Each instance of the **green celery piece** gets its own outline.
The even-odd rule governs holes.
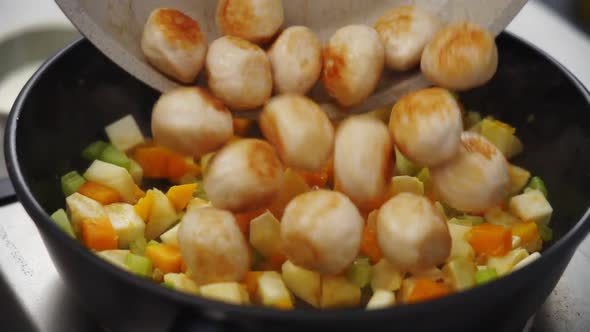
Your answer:
[[[70,222],[68,217],[66,213],[63,208],[62,210],[61,208],[56,211],[50,216],[53,221],[67,234],[73,238],[76,238]]]
[[[548,242],[552,241],[553,236],[553,232],[551,228],[546,225],[540,224],[538,224],[540,236],[543,242]]]
[[[61,182],[62,190],[65,196],[69,196],[77,191],[86,181],[77,171],[72,171],[67,173],[61,177]]]
[[[142,256],[145,254],[145,250],[147,246],[146,239],[143,237],[141,237],[136,239],[129,244],[130,250],[133,254]]]
[[[129,170],[131,166],[131,162],[129,158],[125,154],[125,153],[119,150],[109,143],[103,150],[100,155],[98,159],[102,161],[116,165],[125,168]]]
[[[425,167],[420,170],[420,171],[416,176],[416,178],[422,182],[424,186],[424,192],[426,192],[426,193],[430,191],[432,186],[432,181],[429,169]]]
[[[165,281],[160,284],[163,286],[171,289],[175,289],[175,287],[173,283],[168,281]]]
[[[152,263],[148,258],[130,253],[126,257],[125,263],[131,272],[137,275],[145,277],[151,277],[152,273]]]
[[[498,276],[495,268],[486,268],[476,272],[475,276],[475,280],[477,285],[481,285],[489,282],[495,280]]]
[[[103,151],[108,145],[109,144],[105,142],[100,140],[92,143],[85,148],[82,152],[82,158],[89,161],[93,161],[99,158],[99,157]]]
[[[463,119],[464,123],[464,128],[471,128],[482,120],[482,115],[478,112],[473,111],[469,111],[464,115]]]
[[[371,266],[369,262],[368,258],[357,258],[350,267],[347,272],[347,279],[352,283],[356,285],[361,288],[365,287],[369,284],[371,275]]]
[[[161,245],[160,244],[160,243],[154,240],[150,240],[147,244],[147,246]]]
[[[527,187],[528,188],[541,191],[546,198],[548,196],[548,192],[547,190],[544,181],[539,177],[535,176],[531,178]]]
[[[396,147],[395,151],[396,173],[398,175],[407,175],[412,176],[416,174],[420,169],[420,167],[416,165],[405,157]]]
[[[204,184],[203,180],[200,180],[196,182],[197,186],[194,195],[194,197],[202,198],[201,199],[209,201],[209,200],[207,197],[207,195],[204,188]]]

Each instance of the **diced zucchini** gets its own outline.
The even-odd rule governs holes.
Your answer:
[[[276,254],[281,251],[280,223],[269,210],[265,212],[265,213],[251,220],[249,238],[250,243],[259,253],[268,258]]]
[[[489,257],[486,265],[491,268],[494,268],[499,276],[502,276],[510,272],[515,265],[522,260],[526,258],[530,254],[524,249],[520,248],[518,249],[514,249],[504,256],[500,257]]]
[[[147,246],[147,243],[145,237],[141,237],[137,238],[129,244],[129,246],[131,253],[138,255],[145,255],[145,250]]]
[[[553,236],[553,232],[551,228],[546,225],[542,224],[539,225],[539,228],[540,236],[543,242],[548,242],[552,241]]]
[[[78,193],[74,193],[66,198],[66,204],[70,219],[72,225],[75,233],[79,235],[81,222],[85,219],[98,219],[107,217],[104,207],[98,202],[92,199]]]
[[[494,208],[487,210],[484,216],[485,221],[491,224],[500,225],[509,228],[513,226],[520,221],[517,217],[499,208]]]
[[[384,258],[372,267],[371,272],[371,287],[374,291],[378,289],[381,289],[390,291],[394,291],[399,289],[402,283],[403,273]]]
[[[85,172],[84,177],[90,181],[93,181],[114,189],[118,192],[122,199],[127,203],[134,204],[136,200],[135,191],[135,183],[129,172],[125,168],[99,160],[95,160]]]
[[[468,242],[466,236],[471,231],[471,226],[467,226],[455,224],[449,222],[448,227],[452,242],[451,249],[451,253],[447,259],[447,263],[451,261],[458,258],[464,258],[468,260],[473,260],[475,256],[474,250]]]
[[[129,250],[124,250],[117,249],[113,250],[106,250],[95,253],[99,256],[114,265],[124,270],[129,271],[129,268],[126,264],[127,255],[129,254]]]
[[[416,174],[417,174],[420,169],[420,167],[409,160],[396,148],[395,150],[395,154],[396,170],[395,174],[398,175],[407,175],[412,176]]]
[[[128,253],[125,260],[125,264],[129,270],[131,272],[137,275],[144,277],[151,277],[152,273],[152,263],[147,257],[136,255],[132,253]]]
[[[239,283],[235,282],[219,282],[205,285],[200,287],[199,291],[201,296],[211,299],[234,304],[246,304],[243,297],[244,296]]]
[[[361,297],[361,289],[357,286],[348,281],[345,277],[337,276],[322,276],[322,287],[320,305],[321,308],[331,308],[354,307],[359,305]]]
[[[535,176],[531,178],[529,183],[527,187],[534,190],[538,190],[543,193],[543,194],[546,198],[548,194],[544,181],[539,177]]]
[[[540,258],[541,256],[542,255],[538,252],[535,252],[533,253],[516,264],[512,269],[512,271],[514,271],[523,267],[527,265]]]
[[[109,143],[102,151],[98,159],[103,161],[107,163],[113,164],[124,168],[129,170],[131,166],[131,162],[129,158],[121,151]]]
[[[424,195],[424,184],[420,180],[415,177],[404,175],[394,176],[391,181],[392,186],[392,190],[394,195],[405,192],[413,193],[419,195]]]
[[[281,273],[282,271],[282,277],[288,289],[296,296],[314,307],[319,307],[321,287],[321,278],[320,273],[303,268],[295,265],[291,261],[287,260],[282,266]]]
[[[125,203],[115,203],[105,206],[105,210],[110,221],[118,237],[118,247],[124,249],[129,248],[130,243],[140,238],[143,238],[145,229],[145,224],[136,212],[132,205]]]
[[[69,219],[64,209],[59,209],[56,211],[50,216],[53,221],[67,234],[73,238],[75,238],[76,237]]]
[[[368,285],[371,280],[371,266],[368,258],[362,257],[356,259],[347,271],[347,277],[349,281],[361,288],[363,288]]]
[[[127,115],[105,127],[105,132],[111,143],[118,149],[122,151],[125,151],[144,142],[145,140],[143,135],[137,123],[132,115]]]
[[[275,271],[264,271],[257,280],[257,295],[263,305],[270,306],[280,309],[293,309],[293,303],[289,292],[279,273]]]
[[[499,121],[485,118],[487,119],[482,120],[481,129],[481,135],[488,139],[494,145],[506,156],[512,145],[513,144],[515,129],[507,124]]]
[[[143,168],[134,160],[129,158],[130,162],[129,172],[134,181],[137,185],[141,185],[143,178]]]
[[[93,161],[99,158],[99,157],[104,149],[104,148],[109,144],[105,142],[100,140],[92,143],[85,148],[82,152],[82,158],[88,161]]]
[[[476,266],[473,260],[468,259],[463,257],[458,257],[448,263],[443,267],[443,271],[453,286],[457,290],[463,290],[471,287],[475,284],[475,280]]]
[[[188,277],[182,273],[166,273],[163,278],[165,283],[166,283],[172,288],[176,290],[185,292],[191,294],[199,294],[199,289],[195,282]]]
[[[77,190],[87,181],[76,171],[72,171],[67,173],[61,177],[61,183],[63,194],[67,197],[78,191]]]
[[[393,292],[379,289],[374,292],[367,304],[366,309],[371,310],[384,308],[394,306],[396,303],[395,299],[395,295]]]
[[[510,211],[519,218],[524,221],[533,221],[543,225],[547,225],[551,217],[553,210],[551,206],[541,191],[537,190],[530,190],[522,194],[512,197],[509,204]]]
[[[509,171],[510,183],[510,187],[509,191],[510,195],[515,195],[521,192],[526,185],[529,181],[530,176],[530,172],[524,169],[514,165],[510,164],[508,169]]]
[[[493,268],[485,267],[487,268],[479,269],[475,274],[475,281],[477,285],[481,285],[497,279],[498,275],[495,269]]]

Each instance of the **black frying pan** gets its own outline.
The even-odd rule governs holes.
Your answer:
[[[151,107],[159,94],[133,78],[112,63],[85,40],[75,43],[47,62],[34,76],[21,93],[12,110],[6,132],[5,147],[8,169],[19,199],[38,227],[53,260],[64,280],[77,295],[81,304],[106,326],[128,331],[172,329],[188,331],[262,330],[283,331],[330,330],[401,331],[405,330],[486,331],[518,331],[544,301],[557,283],[578,245],[590,229],[587,217],[590,200],[590,155],[584,151],[590,144],[590,109],[588,93],[575,78],[548,56],[510,35],[502,34],[497,40],[500,53],[499,70],[493,81],[483,87],[460,95],[466,108],[493,115],[517,127],[526,151],[514,161],[545,179],[555,212],[552,221],[555,242],[543,252],[543,257],[530,265],[493,283],[434,301],[369,312],[359,309],[324,311],[297,310],[281,311],[260,307],[244,307],[225,304],[175,292],[122,271],[99,258],[65,235],[49,219],[47,214],[64,205],[58,177],[71,169],[84,169],[87,165],[79,157],[81,150],[90,142],[103,137],[103,127],[126,114],[133,114],[148,135]]]

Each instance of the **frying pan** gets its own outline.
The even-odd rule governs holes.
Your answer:
[[[580,242],[590,230],[590,155],[584,152],[590,144],[590,95],[575,78],[547,55],[513,36],[503,33],[497,39],[500,56],[499,72],[489,84],[461,95],[465,108],[492,115],[515,126],[526,150],[513,161],[545,179],[554,211],[552,222],[554,239],[541,258],[530,265],[492,283],[433,301],[373,311],[354,309],[319,311],[301,309],[284,311],[254,306],[235,306],[179,293],[127,273],[102,260],[68,237],[50,220],[48,214],[64,205],[58,177],[73,169],[83,169],[88,166],[78,155],[88,143],[104,137],[103,127],[126,114],[132,114],[148,136],[151,107],[159,95],[156,91],[140,82],[112,63],[86,40],[76,42],[45,63],[24,88],[14,105],[7,124],[5,147],[8,170],[19,200],[34,221],[57,268],[66,283],[77,296],[81,304],[105,326],[118,330],[233,331],[247,330],[290,331],[334,330],[357,331],[409,330],[418,331],[518,331],[545,300],[555,286]]]

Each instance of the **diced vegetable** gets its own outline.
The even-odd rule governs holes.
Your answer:
[[[143,135],[138,125],[132,115],[127,115],[122,118],[112,123],[105,127],[106,134],[112,144],[118,149],[122,151],[125,151],[144,142],[145,140]]]
[[[371,287],[375,292],[377,289],[381,289],[390,291],[394,291],[398,290],[401,286],[403,277],[403,273],[385,259],[381,259],[377,264],[372,267],[371,272]]]
[[[418,174],[416,176],[417,179],[423,183],[424,188],[424,192],[430,192],[432,188],[432,180],[430,172],[428,168],[422,168]]]
[[[536,176],[531,178],[529,183],[528,184],[527,188],[540,191],[546,198],[548,194],[544,181],[539,177]]]
[[[175,246],[164,244],[158,244],[154,245],[148,245],[145,251],[146,256],[151,260],[154,267],[162,271],[164,274],[169,273],[173,273],[180,272],[181,268],[182,257],[179,248]]]
[[[108,218],[100,218],[98,219],[84,219],[81,223],[81,237],[82,241],[87,248],[99,251],[113,249],[117,249],[118,237]]]
[[[128,266],[125,264],[126,258],[130,251],[128,250],[113,249],[115,250],[106,250],[98,252],[96,254],[110,263],[124,270],[129,270]]]
[[[409,160],[396,148],[395,150],[395,154],[396,170],[395,174],[400,175],[407,175],[412,176],[418,173],[420,169],[421,168],[417,165],[416,165]]]
[[[135,211],[132,205],[124,203],[113,203],[115,204],[106,205],[105,210],[112,226],[118,237],[118,247],[125,249],[129,247],[130,243],[139,239],[143,239],[145,228],[145,224]]]
[[[510,164],[509,163],[509,167],[510,187],[509,191],[510,195],[514,195],[520,193],[529,181],[530,176],[530,172],[520,167]]]
[[[364,228],[363,231],[361,242],[360,252],[364,255],[368,257],[373,264],[380,261],[383,256],[382,252],[378,244],[376,232],[376,223],[367,223]]]
[[[153,146],[149,147],[140,147],[134,150],[132,157],[143,169],[144,177],[155,178],[174,179],[179,178],[189,172],[197,170],[193,168],[195,165],[188,164],[183,156],[177,154],[165,148],[158,146]]]
[[[485,213],[484,218],[487,223],[503,226],[509,228],[513,226],[520,220],[513,215],[497,207],[490,209]]]
[[[512,143],[506,153],[505,158],[510,159],[519,154],[523,151],[523,145],[519,138],[515,136],[514,135]]]
[[[299,298],[311,305],[315,307],[319,307],[321,287],[321,278],[320,273],[297,266],[290,261],[286,261],[282,266],[282,277],[288,289],[292,292]]]
[[[76,234],[79,234],[82,220],[87,219],[98,219],[107,217],[106,212],[101,204],[94,200],[78,193],[74,193],[66,198],[66,204],[69,214],[71,223]]]
[[[464,128],[471,128],[482,120],[481,114],[478,112],[473,111],[469,111],[464,114],[463,118]]]
[[[400,193],[405,192],[413,193],[419,195],[424,195],[425,190],[424,185],[418,178],[405,175],[399,176],[394,176],[391,181],[393,196]]]
[[[480,216],[467,215],[463,215],[461,216],[457,216],[448,220],[448,223],[466,226],[474,226],[482,224],[486,221],[485,220],[484,218]]]
[[[128,170],[130,169],[131,162],[129,158],[125,154],[125,153],[119,150],[109,143],[102,151],[98,159],[103,161],[107,163],[113,164],[119,166]]]
[[[370,310],[375,309],[380,309],[393,306],[396,304],[395,295],[393,292],[379,289],[374,292],[367,304],[366,308]]]
[[[527,257],[529,253],[524,249],[520,248],[518,249],[514,249],[504,256],[500,257],[490,257],[488,260],[486,265],[495,269],[499,276],[503,276],[510,272],[515,265],[519,262]]]
[[[151,261],[147,258],[143,256],[136,255],[132,253],[129,253],[126,258],[125,263],[129,270],[133,273],[140,276],[145,277],[150,277],[152,274],[152,265]]]
[[[129,158],[130,162],[129,172],[133,179],[135,183],[139,185],[142,183],[143,177],[143,168],[134,160]]]
[[[180,222],[162,234],[160,236],[161,242],[165,244],[174,246],[179,247],[178,238],[178,230],[180,226]]]
[[[244,298],[244,293],[241,288],[242,287],[239,283],[235,282],[219,282],[205,285],[200,287],[199,291],[201,296],[211,299],[234,304],[245,304],[249,302],[249,299]]]
[[[512,248],[514,249],[520,246],[521,242],[521,238],[518,236],[513,235],[512,238]]]
[[[93,199],[103,205],[106,205],[118,202],[120,202],[121,199],[118,192],[116,190],[93,181],[88,181],[78,188],[78,192],[83,195]]]
[[[259,209],[255,210],[245,212],[233,214],[240,229],[245,236],[249,238],[251,230],[250,225],[251,221],[256,218],[268,211],[265,209]]]
[[[540,234],[538,225],[534,222],[522,222],[516,224],[511,228],[513,236],[518,236],[520,239],[520,245],[523,246],[538,240],[540,238]]]
[[[196,182],[197,186],[194,195],[197,198],[199,198],[205,201],[208,201],[208,199],[207,195],[205,191],[204,185],[202,180]]]
[[[475,281],[477,285],[481,285],[497,279],[498,275],[495,269],[496,268],[487,268],[479,270],[478,270],[475,275]]]
[[[510,211],[519,218],[524,221],[533,221],[539,224],[547,225],[551,217],[553,210],[551,206],[542,192],[538,190],[529,190],[522,194],[512,197],[509,204]]]
[[[146,198],[150,192],[153,192],[153,203],[149,215],[145,232],[145,236],[147,240],[155,239],[171,227],[178,220],[178,216],[176,210],[164,193],[157,189],[150,189],[146,195]]]
[[[192,198],[197,186],[196,182],[191,184],[178,185],[170,187],[166,194],[168,198],[173,204],[177,211],[182,211],[187,205]]]
[[[135,185],[134,189],[134,193],[136,200],[138,200],[144,197],[146,194],[136,183]]]
[[[416,303],[434,299],[444,296],[450,293],[451,290],[443,284],[432,280],[428,278],[409,278],[404,280],[401,292],[402,296],[403,302],[408,303]]]
[[[188,277],[182,273],[168,273],[164,275],[163,279],[166,284],[173,289],[195,295],[199,293],[199,289],[195,282]]]
[[[472,247],[477,255],[494,256],[503,256],[509,252],[512,248],[512,235],[510,230],[502,226],[490,224],[480,224],[482,225],[473,226],[468,235],[468,242]]]
[[[540,258],[541,256],[542,255],[538,252],[535,252],[523,259],[513,266],[512,271],[514,271],[523,267],[527,265]]]
[[[475,280],[476,266],[473,260],[465,258],[456,258],[448,263],[443,267],[443,271],[448,278],[451,282],[455,290],[463,290],[471,287],[475,284]]]
[[[82,152],[82,158],[83,158],[88,161],[93,161],[99,158],[99,157],[104,149],[104,148],[109,144],[105,142],[100,140],[92,143],[85,148]]]
[[[281,251],[280,230],[280,223],[269,210],[261,215],[251,220],[250,225],[249,241],[253,248],[254,248],[265,257],[270,257]]]
[[[99,160],[95,160],[85,172],[84,176],[87,180],[95,182],[116,190],[124,201],[132,204],[136,202],[135,191],[135,183],[129,173],[125,168]]]
[[[475,253],[473,249],[467,240],[467,236],[471,230],[471,226],[466,226],[450,223],[450,220],[448,226],[452,242],[451,249],[451,253],[447,259],[447,263],[451,261],[458,258],[465,258],[469,260],[474,260]]]
[[[293,170],[291,169],[286,169],[283,176],[283,183],[281,189],[274,199],[270,206],[268,208],[276,218],[281,219],[285,208],[290,201],[295,197],[301,194],[310,190],[309,186],[303,178],[303,177]]]
[[[136,238],[134,241],[130,242],[129,246],[131,253],[142,256],[145,255],[145,250],[147,246],[147,242],[143,236],[142,237]]]
[[[73,230],[72,226],[65,211],[63,209],[59,209],[56,211],[50,216],[53,221],[67,234],[73,238],[75,238],[76,237]]]
[[[211,203],[208,201],[198,197],[194,197],[188,204],[186,208],[186,210],[190,210],[194,208],[198,208],[211,206]]]
[[[353,307],[359,305],[361,296],[361,289],[357,286],[348,281],[345,277],[337,276],[322,276],[322,286],[320,302],[320,308],[332,308]]]
[[[72,171],[67,173],[61,177],[61,183],[63,194],[67,197],[78,191],[78,189],[87,181],[76,171]]]
[[[412,273],[412,277],[417,278],[422,277],[430,279],[434,281],[446,280],[446,277],[442,270],[436,267],[433,267],[428,269],[414,272]]]
[[[499,121],[486,118],[487,119],[482,120],[481,129],[481,134],[486,138],[493,144],[506,156],[512,145],[513,144],[515,129],[507,124]]]
[[[361,288],[367,286],[371,280],[371,266],[368,258],[361,257],[356,259],[347,271],[347,277],[349,281]]]
[[[548,242],[552,241],[553,236],[553,232],[551,228],[550,228],[546,225],[541,224],[537,226],[539,226],[539,230],[540,236],[543,242]]]
[[[254,300],[257,298],[258,282],[259,277],[261,276],[263,272],[261,271],[247,271],[242,282],[243,282],[250,297]]]
[[[258,279],[258,284],[257,291],[258,297],[263,305],[270,306],[280,309],[293,309],[293,305],[290,294],[282,279],[280,274],[274,271],[264,271]]]

